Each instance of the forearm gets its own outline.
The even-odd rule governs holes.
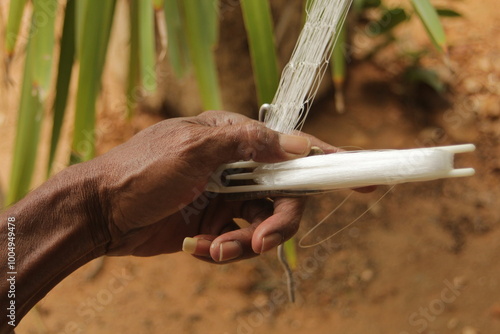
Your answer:
[[[103,255],[110,240],[103,213],[98,196],[96,171],[88,164],[82,164],[66,169],[29,194],[23,199],[0,214],[0,306],[1,312],[0,333],[8,333],[13,329],[12,324],[17,325],[22,317],[59,282],[79,267],[93,259]],[[8,316],[15,313],[15,317]]]

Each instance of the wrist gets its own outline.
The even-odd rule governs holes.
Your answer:
[[[110,239],[108,227],[108,214],[104,205],[103,196],[100,187],[102,177],[99,169],[92,161],[71,166],[63,170],[36,191],[40,190],[39,199],[39,205],[45,205],[50,208],[49,217],[54,215],[53,229],[60,232],[65,231],[69,235],[78,234],[78,246],[85,250],[86,257],[90,260],[105,255]]]
[[[102,169],[92,161],[72,166],[61,172],[59,181],[61,188],[67,188],[72,185],[75,189],[74,196],[77,200],[74,211],[81,212],[81,217],[77,221],[81,224],[80,228],[87,238],[84,243],[88,247],[93,250],[90,254],[93,259],[105,255],[111,239],[109,228],[109,224],[111,217],[105,194],[102,190],[103,177],[102,176]],[[68,178],[73,180],[66,184]]]
[[[26,313],[58,283],[76,269],[95,258],[105,254],[110,239],[106,224],[107,219],[101,207],[98,190],[99,179],[97,173],[93,172],[91,164],[81,164],[67,168],[33,191],[17,203],[0,214],[0,236],[6,236],[8,217],[15,217],[16,247],[16,290],[15,299],[17,323]],[[5,278],[0,281],[0,292],[3,296],[7,288]],[[0,237],[0,249],[7,249],[7,238]],[[5,329],[1,324],[0,333]]]

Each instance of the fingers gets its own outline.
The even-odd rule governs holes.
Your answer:
[[[192,238],[185,238],[182,250],[202,260],[215,263],[226,263],[254,257],[258,255],[251,250],[251,230],[243,229],[238,231],[235,233],[227,233],[221,236],[211,235],[199,235]],[[229,240],[220,240],[221,237]]]
[[[210,247],[212,242],[217,236],[209,235],[199,235],[192,238],[185,238],[182,245],[182,251],[186,252],[195,256],[210,258]]]
[[[312,146],[316,146],[322,149],[325,154],[327,154],[340,152],[343,150],[324,142],[317,138],[313,136],[306,133],[297,131],[297,132],[293,133],[299,135],[309,138],[311,142]]]
[[[324,142],[313,136],[306,133],[299,133],[302,135],[308,137],[311,141],[312,146],[316,146],[322,149],[325,154],[329,154],[334,153],[343,152],[344,150],[331,145]],[[361,193],[369,193],[374,191],[378,188],[377,187],[376,185],[371,185],[373,186],[370,186],[352,189],[355,191]]]
[[[264,123],[252,120],[245,116],[228,112],[218,111],[207,111],[194,118],[198,124],[210,127],[211,139],[206,141],[207,147],[204,151],[214,156],[218,157],[217,162],[222,163],[241,160],[252,160],[260,162],[276,162],[288,160],[308,155],[312,146],[318,146],[326,153],[335,153],[341,150],[320,140],[317,138],[308,134],[296,131],[291,134],[281,134],[266,127]],[[212,148],[208,148],[209,144]]]
[[[205,160],[218,165],[224,163],[242,160],[252,160],[260,162],[279,162],[305,156],[309,153],[311,146],[311,142],[310,137],[281,134],[266,127],[263,123],[248,119],[243,116],[233,116],[229,113],[210,112],[199,116],[198,123],[203,126],[198,128],[199,133],[198,136],[205,138],[198,150],[204,154]]]
[[[293,236],[297,232],[305,205],[306,199],[304,198],[277,198],[274,202],[274,214],[268,218],[256,227],[252,237],[252,250],[257,253],[263,253],[279,245]]]
[[[305,156],[308,154],[311,148],[311,142],[308,137],[282,134],[280,134],[268,128],[262,123],[255,121],[250,121],[239,124],[235,124],[226,128],[221,128],[224,132],[228,143],[231,148],[225,152],[232,152],[232,160],[253,160],[259,162],[276,162],[283,161]]]
[[[223,111],[212,110],[210,111],[206,111],[197,116],[196,115],[196,120],[201,124],[208,126],[214,126],[212,127],[220,126],[236,124],[246,122],[252,119],[241,114]]]
[[[219,236],[211,235],[199,235],[193,238],[186,238],[183,245],[183,250],[203,260],[219,263],[239,260],[249,258],[270,250],[276,247],[293,236],[297,232],[304,207],[305,201],[301,199],[279,198],[272,203],[260,201],[249,202],[248,207],[244,208],[242,214],[245,219],[251,224],[247,227],[224,233]]]
[[[301,157],[308,155],[312,146],[317,146],[327,153],[335,153],[341,150],[305,133],[296,132],[292,135],[281,134],[266,127],[263,123],[251,120],[241,115],[217,111],[206,112],[195,118],[194,122],[198,125],[199,137],[204,139],[200,145],[196,145],[197,161],[203,162],[202,170],[212,170],[224,163],[242,160],[251,160],[270,163],[283,161]],[[215,230],[199,232],[208,234],[201,234],[193,238],[186,239],[183,249],[201,259],[217,262],[227,262],[252,257],[269,250],[277,246],[290,238],[297,232],[306,199],[277,198],[272,205],[261,201],[246,203],[242,210],[242,217],[249,222],[250,226],[235,230]],[[215,227],[226,226],[228,217],[222,219],[216,219],[209,224]]]

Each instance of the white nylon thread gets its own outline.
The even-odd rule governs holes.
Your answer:
[[[366,214],[374,207],[380,202],[394,189],[395,185],[393,185],[376,201],[372,204],[362,213],[353,220],[348,224],[324,238],[319,241],[315,242],[311,244],[305,244],[304,240],[308,237],[318,228],[325,223],[325,221],[331,217],[340,207],[344,205],[354,192],[352,190],[346,197],[342,202],[329,213],[319,222],[315,225],[302,236],[298,243],[299,247],[304,248],[311,248],[319,245],[324,242],[325,242],[346,230],[348,228],[352,226],[356,223]]]
[[[313,189],[327,189],[350,188],[372,185],[386,184],[390,185],[404,182],[430,180],[448,176],[453,169],[453,153],[439,149],[428,148],[415,150],[360,151],[350,152],[344,152],[327,155],[320,155],[278,163],[264,165],[255,169],[253,173],[255,182],[262,185],[272,185],[278,188],[291,187],[295,185],[306,185]]]
[[[284,133],[290,133],[295,129],[301,128],[311,105],[328,64],[336,37],[353,0],[314,0],[307,13],[307,18],[289,62],[283,70],[278,89],[268,111],[265,116],[265,122],[268,127],[276,131]]]

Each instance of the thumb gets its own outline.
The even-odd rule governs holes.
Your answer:
[[[283,161],[305,156],[311,151],[311,141],[308,137],[283,134],[277,132],[266,127],[263,123],[255,121],[249,121],[241,123],[223,126],[214,128],[214,135],[216,136],[218,143],[215,147],[218,162],[223,163],[242,160],[253,160],[257,162],[266,162],[270,163]]]

